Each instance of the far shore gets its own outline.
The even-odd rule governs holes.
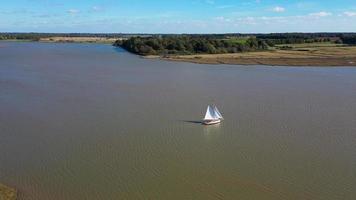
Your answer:
[[[49,37],[47,38],[42,38],[38,41],[43,42],[48,42],[67,43],[95,43],[112,44],[117,40],[121,40],[123,38],[117,38],[99,37]]]
[[[187,62],[201,64],[219,64],[242,65],[257,65],[280,66],[306,66],[327,67],[350,66],[356,66],[356,46],[347,46],[327,45],[315,46],[305,45],[292,45],[293,48],[287,50],[277,49],[265,51],[261,51],[238,53],[216,54],[204,54],[182,55],[152,55],[142,56],[143,58],[154,59],[159,59],[180,62]],[[91,37],[51,37],[47,38],[41,38],[38,42],[69,43],[89,43],[112,44],[117,40],[123,40],[123,38]],[[29,40],[2,40],[5,41],[31,41]]]
[[[201,64],[220,64],[243,65],[259,65],[282,66],[323,66],[327,67],[348,66],[356,66],[356,47],[343,47],[327,47],[309,48],[293,50],[275,50],[255,52],[251,52],[227,54],[207,54],[185,55],[152,56],[143,56],[146,58],[159,58],[164,60],[196,63]]]
[[[17,191],[14,189],[4,185],[0,183],[0,199],[3,200],[16,200],[17,198]]]
[[[17,42],[40,42],[59,43],[89,43],[108,44],[112,44],[116,41],[119,40],[123,40],[123,38],[118,38],[100,37],[44,37],[46,38],[41,38],[38,40],[34,40],[16,39],[12,39],[0,40],[0,41]]]

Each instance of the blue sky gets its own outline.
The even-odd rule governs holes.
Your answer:
[[[306,0],[302,1],[294,0],[149,0],[41,0],[1,0],[0,15],[0,32],[74,32],[145,33],[223,33],[234,32],[247,33],[292,32],[356,32],[356,0]]]

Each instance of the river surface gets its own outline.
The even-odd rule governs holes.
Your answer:
[[[109,45],[85,44],[60,44],[21,42],[0,42],[0,182],[19,189],[20,199],[29,200],[129,199],[180,200],[238,199],[249,200],[354,200],[356,196],[356,68],[288,67],[213,65],[204,65],[144,59]],[[219,126],[203,126],[196,122],[203,118],[207,105],[215,103],[226,119]]]

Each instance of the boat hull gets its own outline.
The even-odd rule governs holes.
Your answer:
[[[221,120],[219,119],[215,120],[204,120],[202,123],[202,124],[207,125],[211,125],[221,123]]]

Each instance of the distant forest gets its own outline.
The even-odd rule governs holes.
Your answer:
[[[158,35],[146,37],[132,37],[127,40],[117,40],[114,45],[119,46],[133,53],[141,55],[160,55],[179,54],[183,55],[204,53],[208,54],[227,53],[233,53],[253,51],[259,51],[266,50],[276,45],[285,44],[315,43],[318,42],[327,42],[351,45],[356,45],[356,33],[276,33],[272,34],[221,34],[199,35]]]
[[[132,37],[127,40],[118,40],[114,45],[120,46],[127,50],[136,54],[145,55],[156,55],[179,54],[189,54],[206,53],[210,54],[223,53],[233,53],[249,51],[264,50],[268,49],[268,45],[262,40],[257,39],[253,37],[225,38],[217,38],[210,36],[190,36],[186,35],[184,36],[174,36],[152,37]]]
[[[175,34],[132,34],[114,33],[110,34],[102,33],[95,34],[87,33],[0,33],[0,40],[26,40],[37,41],[42,38],[57,37],[94,37],[121,38],[114,43],[115,46],[119,46],[133,53],[141,55],[156,55],[179,54],[191,54],[206,53],[210,54],[223,53],[233,53],[251,51],[260,51],[265,50],[276,45],[287,44],[312,43],[319,42],[327,42],[338,43],[348,45],[356,45],[356,33],[282,33],[260,34]]]

